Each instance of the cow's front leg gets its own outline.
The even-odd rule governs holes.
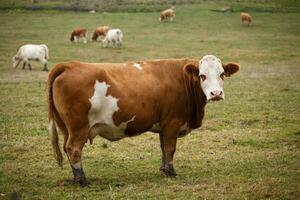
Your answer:
[[[178,135],[178,133],[180,126],[178,126],[178,122],[172,122],[174,123],[169,123],[163,130],[160,137],[161,137],[162,157],[162,165],[160,169],[166,176],[170,177],[174,177],[177,175],[175,171],[175,169],[173,165],[173,157],[176,150],[176,146]]]
[[[21,62],[23,60],[19,59],[16,64],[14,62],[13,67],[16,68],[17,68]]]
[[[24,70],[27,63],[24,61],[23,62],[22,70]]]

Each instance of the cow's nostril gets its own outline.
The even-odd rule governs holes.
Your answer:
[[[223,92],[220,90],[213,90],[215,91],[211,91],[210,94],[213,98],[214,97],[221,96]]]

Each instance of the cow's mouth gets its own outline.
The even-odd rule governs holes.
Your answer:
[[[216,96],[207,100],[209,101],[207,102],[212,101],[218,101],[223,100],[223,97],[221,96]]]

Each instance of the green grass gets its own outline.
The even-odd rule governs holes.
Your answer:
[[[148,13],[98,13],[94,14],[71,12],[46,11],[42,12],[12,11],[0,12],[0,156],[0,199],[19,195],[24,199],[222,199],[299,199],[300,189],[300,65],[300,34],[299,13],[285,13],[253,12],[254,26],[248,27],[241,24],[238,13],[221,13],[208,11],[214,6],[221,7],[226,3],[208,3],[176,6],[177,14],[174,23],[158,23],[158,12]],[[215,54],[225,62],[234,61],[240,63],[241,69],[237,75],[226,79],[225,86],[226,100],[221,102],[208,104],[206,108],[206,115],[201,128],[193,131],[190,135],[179,140],[174,164],[178,174],[178,178],[170,179],[161,176],[158,170],[160,163],[160,155],[159,140],[157,134],[147,133],[138,137],[128,138],[112,143],[98,137],[92,145],[87,144],[84,149],[83,163],[86,174],[92,183],[91,188],[83,188],[71,184],[72,174],[66,156],[62,170],[57,166],[53,157],[47,129],[47,110],[45,85],[47,74],[39,64],[34,64],[32,71],[17,69],[12,69],[11,57],[16,53],[18,47],[26,43],[46,43],[50,50],[50,66],[69,60],[78,60],[88,62],[118,62],[162,58],[199,58],[206,54]],[[87,28],[90,36],[94,28],[103,24],[121,28],[124,34],[124,46],[119,49],[103,49],[99,43],[73,44],[69,43],[69,34],[74,27],[82,26]],[[267,5],[255,4],[254,6],[263,8]]]

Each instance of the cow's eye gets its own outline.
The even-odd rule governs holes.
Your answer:
[[[204,74],[200,74],[200,77],[202,81],[205,81],[206,77]]]
[[[225,77],[225,75],[224,71],[223,73],[221,73],[220,77],[223,81]]]

